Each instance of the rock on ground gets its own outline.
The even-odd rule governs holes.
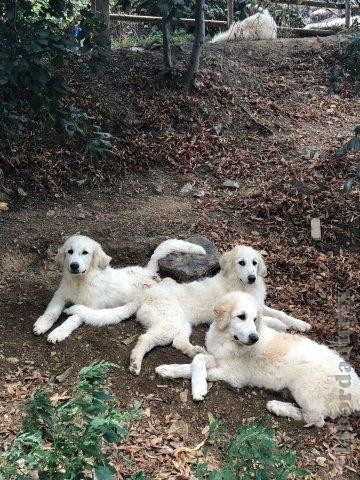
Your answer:
[[[193,235],[186,239],[188,241],[200,245],[205,249],[207,253],[206,255],[183,254],[170,254],[159,261],[160,272],[162,276],[169,276],[180,282],[191,281],[206,276],[212,276],[219,270],[219,262],[220,253],[210,240],[201,235]]]

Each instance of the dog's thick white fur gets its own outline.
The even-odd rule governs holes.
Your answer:
[[[330,29],[337,30],[344,29],[345,27],[345,18],[329,18],[331,19],[326,19],[320,22],[312,23],[307,24],[304,28],[307,29]],[[351,26],[356,23],[360,25],[360,16],[352,16],[350,22],[350,26]]]
[[[161,283],[141,292],[137,300],[125,306],[112,309],[95,311],[80,305],[67,309],[66,313],[79,315],[87,324],[99,326],[120,322],[136,312],[138,321],[148,330],[139,339],[131,354],[130,365],[130,371],[135,374],[140,374],[142,361],[145,354],[155,347],[171,344],[184,353],[192,357],[204,349],[201,347],[192,345],[189,340],[193,326],[206,323],[211,323],[214,317],[213,311],[215,303],[226,293],[237,289],[248,292],[252,295],[257,305],[263,306],[266,295],[266,287],[263,279],[267,272],[264,261],[260,253],[248,246],[237,246],[220,257],[220,271],[216,276],[182,284],[166,280]],[[268,307],[264,307],[266,319],[272,327],[284,330],[288,326],[304,331],[310,328],[309,324]]]
[[[265,9],[241,21],[233,23],[229,29],[214,36],[211,42],[214,43],[224,42],[230,40],[238,39],[251,40],[258,40],[277,39],[277,26],[274,18],[270,15],[269,11]]]
[[[66,304],[71,303],[80,303],[96,309],[113,307],[125,304],[132,301],[139,291],[156,284],[161,281],[157,275],[158,267],[158,260],[173,252],[191,253],[205,255],[205,251],[201,246],[178,239],[170,239],[163,242],[157,247],[146,267],[135,266],[116,269],[109,266],[111,258],[103,250],[99,243],[88,237],[79,235],[74,235],[67,239],[56,255],[56,260],[63,269],[63,275],[60,286],[54,295],[43,315],[39,317],[34,326],[34,332],[39,335],[49,330],[58,319]],[[61,341],[68,337],[83,322],[78,315],[73,315],[51,333],[48,337],[48,341],[53,343]]]
[[[248,385],[277,391],[288,388],[298,405],[274,400],[267,403],[267,409],[277,415],[288,417],[305,422],[309,425],[323,426],[326,417],[334,418],[339,415],[348,415],[353,411],[360,410],[360,380],[352,367],[334,351],[303,336],[279,332],[268,327],[262,317],[262,308],[257,305],[249,294],[238,292],[231,292],[223,297],[215,306],[215,319],[206,336],[206,347],[208,354],[198,354],[190,365],[160,365],[156,370],[159,375],[169,378],[192,378],[192,391],[194,400],[202,400],[207,392],[207,380],[212,381],[222,380],[237,388],[244,387]]]

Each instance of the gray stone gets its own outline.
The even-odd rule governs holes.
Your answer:
[[[54,217],[55,215],[55,210],[50,209],[50,211],[49,209],[46,213],[46,217],[49,218]]]
[[[238,189],[240,186],[238,182],[234,180],[226,180],[222,183],[222,187],[227,188],[234,189]]]
[[[214,126],[214,130],[218,136],[221,132],[223,127],[221,123],[219,124]]]
[[[10,357],[6,358],[6,361],[11,364],[15,364],[19,363],[19,359],[16,357]]]
[[[210,240],[201,235],[193,235],[186,239],[188,241],[202,246],[206,251],[206,255],[184,254],[169,254],[164,258],[159,260],[159,265],[161,276],[168,276],[178,281],[182,282],[194,280],[203,277],[214,275],[219,269],[219,263],[220,253]]]
[[[181,188],[180,193],[180,195],[187,195],[193,191],[193,185],[191,183],[187,183]]]
[[[193,189],[192,194],[194,197],[199,198],[203,198],[205,195],[205,191],[200,189]]]
[[[155,192],[160,195],[161,194],[165,193],[164,192],[164,188],[160,185],[156,185],[155,188]]]
[[[69,378],[72,372],[73,368],[71,365],[69,368],[68,368],[62,373],[56,376],[55,378],[58,383],[62,383]]]
[[[142,47],[132,46],[134,47],[130,47],[129,50],[133,52],[143,52],[146,50]]]
[[[19,186],[17,190],[20,196],[21,195],[23,197],[27,196],[27,192],[26,192],[20,187]]]

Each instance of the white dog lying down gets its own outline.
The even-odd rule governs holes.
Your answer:
[[[102,326],[120,322],[136,312],[138,320],[148,331],[140,336],[138,342],[132,352],[130,360],[130,371],[136,375],[140,373],[142,361],[145,354],[157,346],[171,345],[192,357],[202,351],[202,347],[192,345],[189,340],[193,326],[211,322],[214,316],[213,311],[215,303],[226,293],[237,289],[248,292],[252,295],[258,305],[263,307],[266,296],[266,290],[263,278],[266,274],[266,267],[263,259],[259,252],[248,246],[237,246],[220,257],[220,271],[216,276],[182,284],[166,280],[161,283],[141,292],[137,300],[122,307],[106,310],[95,311],[80,305],[71,307],[64,312],[79,315],[87,324]],[[310,328],[309,324],[268,307],[263,308],[269,325],[282,330],[286,329],[286,325],[304,331]]]
[[[111,258],[104,252],[99,243],[86,236],[74,235],[67,239],[57,253],[56,260],[63,269],[63,277],[59,288],[55,293],[44,314],[40,316],[34,325],[34,332],[38,335],[42,334],[49,330],[58,319],[67,303],[80,303],[97,309],[118,306],[131,302],[139,291],[156,284],[161,280],[157,277],[158,265],[158,260],[173,252],[191,253],[205,255],[205,251],[201,246],[178,239],[170,239],[163,242],[157,247],[146,267],[137,266],[115,269],[109,266]],[[73,315],[51,333],[48,337],[48,341],[53,343],[61,341],[68,337],[82,322],[79,316]]]
[[[324,20],[320,22],[312,23],[307,24],[304,28],[305,29],[325,29],[340,30],[345,28],[345,18],[330,18]],[[360,24],[360,16],[352,16],[350,20],[350,27],[354,24]]]
[[[215,319],[206,336],[206,347],[209,354],[198,354],[190,365],[162,365],[156,368],[157,374],[167,378],[192,378],[192,391],[194,400],[202,400],[207,392],[207,380],[212,381],[222,380],[237,388],[249,385],[278,391],[285,388],[289,389],[299,407],[293,404],[274,400],[267,403],[267,409],[277,415],[304,421],[310,425],[323,426],[325,417],[334,418],[340,414],[347,415],[353,411],[360,410],[360,379],[350,365],[334,351],[305,337],[276,331],[267,327],[261,316],[262,312],[248,293],[232,292],[223,297],[215,306]]]
[[[229,29],[214,36],[211,42],[214,43],[224,42],[230,40],[238,39],[251,40],[258,40],[277,39],[277,26],[274,18],[270,15],[269,11],[265,9],[241,21],[233,23]]]

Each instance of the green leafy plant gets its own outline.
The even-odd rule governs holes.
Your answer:
[[[116,154],[111,144],[111,140],[112,136],[107,132],[99,131],[99,126],[97,131],[93,131],[87,140],[86,151],[89,155],[95,167],[97,167],[101,158],[107,155]]]
[[[31,0],[11,0],[0,3],[0,93],[0,137],[12,135],[17,131],[17,126],[26,115],[28,109],[46,114],[48,120],[58,126],[62,124],[58,120],[65,115],[63,102],[69,90],[62,75],[58,73],[65,60],[70,58],[77,59],[73,52],[77,45],[72,32],[76,17],[79,13],[74,8],[74,3],[70,0],[44,0],[38,3]],[[80,11],[80,51],[88,53],[89,66],[96,70],[99,64],[105,57],[105,48],[97,41],[103,28],[99,21],[88,8]]]
[[[198,480],[250,480],[254,479],[261,480],[287,480],[291,474],[300,477],[304,476],[307,472],[296,467],[296,452],[289,450],[285,447],[278,447],[273,429],[269,427],[265,419],[252,422],[247,425],[239,427],[235,435],[231,437],[227,435],[222,424],[212,416],[210,416],[210,440],[218,446],[222,454],[223,465],[220,469],[210,472],[206,461],[198,464],[196,468],[196,476]]]
[[[131,411],[120,412],[116,409],[114,400],[107,390],[104,377],[108,370],[116,365],[105,362],[100,362],[81,369],[71,397],[60,401],[58,405],[53,406],[47,390],[41,389],[37,391],[32,401],[27,404],[22,428],[16,436],[12,446],[4,452],[0,461],[0,480],[23,480],[33,478],[41,480],[114,480],[116,471],[111,465],[102,445],[108,443],[116,443],[122,441],[127,435],[126,424],[142,414],[139,403]],[[134,479],[145,480],[146,476],[141,471]]]
[[[345,48],[342,55],[341,62],[344,70],[346,74],[348,74],[351,78],[355,80],[360,78],[360,36],[357,36],[350,41]]]
[[[351,151],[355,151],[360,152],[360,126],[355,127],[355,133],[354,137],[349,140],[346,144],[337,151],[336,155],[339,159],[344,156]],[[346,180],[343,187],[343,191],[346,193],[350,191],[356,181],[360,181],[360,162],[355,171],[355,175]]]
[[[332,67],[330,71],[330,91],[337,92],[339,88],[340,81],[347,79],[356,85],[359,81],[360,77],[360,36],[358,35],[350,40],[346,45],[337,64]]]

